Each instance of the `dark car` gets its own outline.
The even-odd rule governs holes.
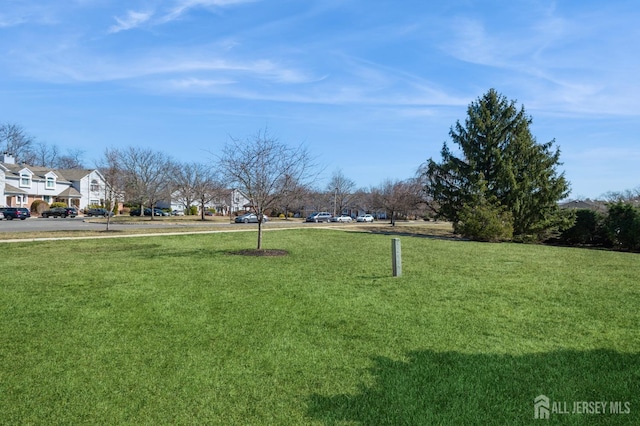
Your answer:
[[[141,212],[140,209],[135,209],[130,211],[130,216],[141,216]],[[144,211],[144,215],[147,216],[151,216],[151,209],[149,208],[145,208]]]
[[[31,216],[30,212],[27,208],[9,207],[0,208],[0,212],[4,213],[4,218],[8,220],[18,219],[23,220]]]
[[[235,218],[235,223],[258,223],[258,216],[254,213],[246,213]],[[266,222],[268,219],[266,215],[263,215],[263,222]]]
[[[101,217],[113,216],[114,214],[106,209],[102,208],[93,208],[86,210],[86,211],[85,215],[90,217],[95,216],[103,216]]]
[[[155,216],[169,216],[169,214],[160,209],[155,208],[157,209],[153,209],[153,214]],[[140,216],[140,209],[135,209],[130,211],[130,216]],[[151,216],[152,214],[152,210],[149,208],[145,208],[144,211],[144,216]]]
[[[70,217],[76,217],[78,213],[76,209],[71,207],[55,207],[45,211],[40,215],[44,218],[53,217],[59,217],[63,218]]]

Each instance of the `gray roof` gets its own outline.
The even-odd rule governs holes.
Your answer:
[[[44,179],[46,174],[50,172],[55,173],[60,181],[79,181],[94,170],[88,169],[63,169],[59,170],[55,169],[37,166],[33,166],[25,164],[21,164],[1,163],[7,171],[15,176],[19,176],[19,172],[25,168],[31,171],[37,177]]]
[[[560,204],[560,208],[571,209],[587,209],[597,211],[602,211],[606,210],[606,205],[603,203],[598,201],[584,200],[574,200],[568,201]]]
[[[71,187],[69,187],[57,195],[58,197],[75,198],[81,198],[82,196],[75,188]]]
[[[5,194],[27,194],[27,192],[23,190],[17,188],[9,184],[5,184]]]

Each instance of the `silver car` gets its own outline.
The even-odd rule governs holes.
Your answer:
[[[369,214],[365,214],[365,215],[358,216],[356,219],[357,222],[367,222],[371,223],[374,221],[374,217],[373,216]]]
[[[304,220],[307,222],[328,222],[332,219],[332,214],[327,212],[315,212],[311,214]]]
[[[348,215],[344,214],[342,214],[342,215],[334,217],[331,218],[331,222],[349,223],[353,221],[352,217]]]

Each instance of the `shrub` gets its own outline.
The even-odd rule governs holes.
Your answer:
[[[187,211],[186,209],[187,214],[190,215],[197,215],[198,213],[198,208],[199,207],[191,205]]]
[[[62,208],[68,207],[67,203],[63,202],[55,202],[51,203],[50,207],[53,208],[60,207],[64,207]]]
[[[605,226],[609,239],[613,242],[614,247],[627,250],[640,250],[640,210],[629,204],[619,202],[609,206],[608,215],[605,221]]]
[[[43,200],[34,200],[31,205],[30,207],[30,211],[32,214],[36,214],[40,215],[45,210],[49,209],[49,204]]]
[[[513,236],[513,219],[511,213],[498,207],[490,205],[488,202],[482,202],[477,206],[464,205],[458,216],[459,220],[454,225],[454,231],[465,237],[475,240],[480,241],[494,242],[511,240]]]
[[[575,220],[574,225],[562,232],[560,239],[563,243],[583,245],[606,245],[608,241],[607,233],[604,224],[607,215],[588,209],[579,209],[575,211]]]

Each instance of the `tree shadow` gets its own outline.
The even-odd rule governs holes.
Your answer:
[[[457,241],[471,241],[470,239],[462,237],[458,235],[444,235],[425,233],[415,233],[403,231],[383,230],[372,230],[370,231],[359,231],[361,232],[371,234],[387,235],[396,236],[414,237],[432,239],[440,240]]]
[[[327,424],[355,423],[365,425],[495,424],[534,424],[534,399],[539,395],[545,395],[551,400],[550,411],[555,403],[557,408],[564,409],[563,401],[569,413],[550,412],[550,418],[554,423],[569,424],[640,424],[640,355],[620,353],[611,350],[575,351],[563,351],[520,356],[504,355],[466,354],[455,352],[438,353],[431,351],[421,351],[409,353],[406,361],[397,361],[382,357],[374,358],[374,367],[370,370],[375,382],[370,386],[361,386],[357,394],[324,395],[314,394],[309,397],[307,416]],[[574,401],[606,401],[605,413],[599,414],[572,413]],[[611,402],[622,402],[618,407],[623,411],[630,406],[629,414],[611,414]]]

